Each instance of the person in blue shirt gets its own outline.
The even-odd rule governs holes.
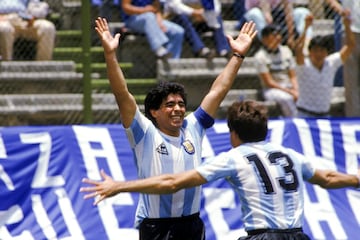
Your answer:
[[[37,18],[28,11],[28,0],[0,0],[0,55],[3,60],[8,61],[13,60],[13,46],[16,39],[20,37],[22,38],[36,41],[36,54],[35,59],[44,61],[47,60],[51,60],[53,52],[55,41],[56,32],[55,25],[51,22],[45,19]]]
[[[239,237],[239,240],[282,239],[305,240],[311,239],[302,231],[304,212],[304,181],[319,185],[324,188],[334,188],[353,187],[357,189],[360,185],[360,175],[352,175],[329,170],[323,170],[315,169],[312,165],[313,161],[289,148],[265,141],[268,131],[268,119],[266,106],[254,100],[246,100],[233,103],[228,110],[227,122],[230,132],[230,141],[233,148],[214,157],[207,159],[204,163],[192,170],[178,173],[155,176],[151,178],[124,182],[120,181],[115,181],[102,170],[103,181],[83,180],[87,183],[94,186],[82,188],[82,192],[89,192],[84,198],[97,197],[95,204],[106,198],[122,192],[140,192],[150,194],[170,194],[195,187],[217,179],[223,178],[227,180],[239,196],[242,213],[238,215],[242,217],[248,236]]]
[[[167,20],[162,17],[161,5],[159,0],[121,0],[122,19],[125,23],[126,27],[135,32],[145,34],[146,37],[151,49],[158,58],[181,58],[184,34],[184,29],[173,22]]]
[[[128,139],[133,150],[139,178],[146,178],[166,173],[176,173],[195,168],[201,163],[201,153],[202,141],[205,134],[205,130],[213,125],[217,109],[231,87],[238,71],[251,44],[256,35],[255,24],[250,22],[244,25],[236,39],[228,36],[229,43],[232,48],[234,55],[220,75],[214,81],[208,93],[195,111],[185,116],[187,99],[184,87],[178,83],[168,82],[161,82],[146,95],[145,102],[145,114],[142,113],[137,105],[134,97],[128,90],[125,79],[116,57],[116,50],[119,44],[120,34],[111,35],[106,19],[99,17],[96,21],[96,30],[102,42],[110,85],[119,108],[121,122],[126,131]],[[199,216],[201,193],[201,187],[195,187],[172,194],[161,195],[145,194],[140,195],[136,216],[135,225],[139,229],[140,239],[177,239],[181,240],[192,239],[205,240],[204,225]]]

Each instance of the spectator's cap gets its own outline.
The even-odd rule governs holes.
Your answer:
[[[281,33],[281,29],[279,25],[274,24],[270,24],[266,26],[262,29],[261,34],[261,36],[264,37],[268,36],[272,34],[277,34]]]

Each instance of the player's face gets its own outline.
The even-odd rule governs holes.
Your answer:
[[[158,110],[154,110],[152,113],[158,125],[158,127],[162,132],[171,136],[179,136],[181,126],[182,126],[186,110],[185,104],[183,99],[180,95],[176,94],[169,94],[165,100],[163,101]]]

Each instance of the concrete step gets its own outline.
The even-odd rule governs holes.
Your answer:
[[[84,123],[83,103],[83,95],[79,93],[80,94],[8,94],[0,95],[0,125],[3,126],[28,125],[53,125],[76,124],[80,124]],[[117,105],[113,94],[92,94],[93,123],[120,123],[120,119]],[[144,108],[141,103],[139,106],[142,112]]]
[[[26,74],[30,72],[68,72],[75,71],[75,63],[72,61],[3,61],[1,62],[0,63],[0,73],[7,73],[11,72],[16,73],[21,73]]]

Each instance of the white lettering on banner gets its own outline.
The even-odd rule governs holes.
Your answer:
[[[0,159],[5,159],[7,158],[7,154],[3,139],[1,133],[0,136]]]
[[[18,205],[12,205],[8,210],[4,211],[0,211],[0,226],[7,224],[11,224],[19,222],[22,220],[23,220],[24,216],[21,207]]]
[[[66,183],[62,176],[47,176],[48,169],[50,158],[52,144],[51,135],[47,132],[43,132],[41,133],[32,133],[20,134],[20,138],[23,143],[28,144],[39,144],[39,148],[40,154],[39,153],[38,163],[32,183],[32,188],[38,188],[55,187],[62,186]]]
[[[305,120],[303,119],[294,119],[293,121],[299,131],[298,132],[300,133],[299,136],[302,148],[303,148],[303,154],[309,156],[315,156],[315,152],[314,145],[309,126]]]
[[[8,190],[12,191],[16,190],[15,189],[14,185],[11,179],[8,174],[7,174],[3,168],[3,167],[0,163],[0,180],[2,180],[7,188]]]
[[[26,230],[21,233],[20,235],[16,236],[11,236],[11,235],[5,226],[1,226],[3,227],[0,227],[0,232],[1,240],[34,240],[34,239],[30,232]]]
[[[82,232],[81,227],[80,227],[75,214],[73,210],[71,202],[67,195],[65,190],[62,188],[54,190],[56,195],[57,195],[58,199],[58,203],[60,207],[61,212],[68,230],[71,236],[71,239],[81,240],[85,239]]]
[[[202,144],[202,157],[204,158],[213,157],[215,154],[212,147],[210,142],[207,136],[205,134]]]
[[[97,161],[97,157],[105,158],[112,176],[116,181],[124,181],[125,179],[116,151],[114,144],[107,128],[98,128],[83,126],[72,126],[81,150],[88,177],[91,179],[99,180],[101,179],[100,170]],[[109,239],[117,239],[125,234],[134,233],[134,239],[138,238],[137,230],[119,228],[119,224],[112,205],[135,205],[130,193],[122,193],[105,200],[98,205],[100,216]],[[92,148],[91,143],[96,143],[94,142],[101,144],[101,148],[96,149]]]
[[[334,152],[332,148],[333,144],[333,138],[331,134],[331,128],[329,122],[324,120],[318,121],[320,133],[320,146],[322,157],[316,155],[314,142],[311,134],[311,130],[307,122],[303,119],[294,119],[294,122],[298,129],[300,141],[303,149],[303,154],[308,157],[314,160],[313,163],[317,168],[324,169],[328,169],[337,170],[336,167],[334,155]]]
[[[347,190],[346,193],[346,195],[349,201],[352,211],[354,214],[356,218],[358,224],[360,225],[360,213],[359,209],[360,203],[360,191],[356,190]]]
[[[345,124],[341,124],[340,127],[342,133],[343,139],[343,146],[342,146],[345,152],[346,171],[349,173],[353,174],[357,174],[358,168],[359,170],[360,150],[360,139],[356,139],[356,135],[360,136],[360,125]]]
[[[284,121],[278,120],[268,121],[268,128],[269,130],[276,129],[276,131],[270,131],[270,134],[269,141],[277,144],[282,145],[283,141],[283,136],[285,129],[285,125]]]
[[[231,209],[236,207],[234,191],[232,189],[214,188],[203,188],[203,191],[205,199],[205,204],[204,208],[207,214],[213,230],[216,236],[216,239],[226,240],[230,240],[237,239],[241,236],[245,236],[246,234],[245,229],[230,230],[228,225],[224,219],[222,212],[223,208]],[[238,221],[241,221],[240,216]]]
[[[21,222],[24,218],[24,216],[21,207],[18,205],[13,205],[15,206],[11,206],[8,210],[4,211],[0,211],[0,239],[13,240],[32,240],[34,239],[30,232],[27,230],[22,231],[21,234],[15,237],[11,236],[5,225],[6,224],[13,224]]]
[[[41,199],[41,195],[37,194],[31,195],[33,213],[34,213],[36,219],[46,238],[47,239],[57,239],[57,235],[47,214],[47,212],[43,204]]]
[[[345,157],[346,171],[350,174],[358,174],[359,165],[360,151],[360,142],[356,139],[356,134],[360,134],[360,125],[348,124],[340,124],[340,128],[343,135],[343,148],[345,152]],[[360,211],[357,210],[360,205],[360,191],[348,190],[347,192],[347,196],[349,200],[350,205],[359,225],[360,223]]]
[[[319,129],[320,131],[320,147],[322,155],[325,159],[332,160],[333,162],[334,167],[336,166],[335,162],[334,149],[334,138],[332,134],[332,130],[331,125],[329,120],[320,119],[316,121]]]
[[[310,186],[314,188],[314,193],[319,202],[311,202],[308,194],[305,187],[304,190],[304,214],[313,235],[314,239],[327,239],[321,227],[320,222],[327,222],[329,229],[332,233],[335,239],[348,239],[344,230],[333,206],[330,200],[329,193],[324,189],[318,186]]]
[[[228,133],[229,131],[229,129],[226,122],[222,122],[224,123],[217,123],[213,125],[213,128],[215,132],[219,134],[224,133]]]

